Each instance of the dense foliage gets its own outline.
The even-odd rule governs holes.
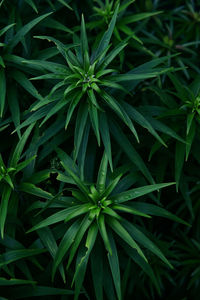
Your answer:
[[[200,62],[198,58],[200,38],[200,1],[186,0],[167,1],[155,0],[70,0],[0,0],[0,299],[87,299],[107,300],[140,299],[177,299],[184,300],[199,299],[200,289],[200,201],[199,197],[200,185]]]

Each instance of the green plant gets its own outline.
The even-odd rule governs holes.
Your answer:
[[[123,167],[118,171],[119,175],[108,177],[108,158],[104,152],[98,172],[96,184],[92,183],[88,183],[78,175],[78,168],[68,156],[60,149],[56,151],[67,174],[66,175],[59,171],[58,180],[65,183],[70,183],[76,186],[76,188],[65,188],[71,192],[72,197],[66,198],[66,208],[63,209],[43,220],[32,228],[29,232],[55,224],[61,221],[65,222],[66,232],[62,239],[55,255],[52,270],[52,276],[54,279],[55,273],[63,258],[68,252],[69,258],[67,268],[69,268],[77,252],[77,257],[75,271],[72,283],[75,282],[75,299],[77,299],[81,289],[90,255],[100,234],[102,238],[105,249],[108,253],[108,261],[118,299],[121,299],[120,277],[119,264],[117,250],[115,242],[125,241],[124,247],[130,246],[130,256],[142,269],[146,271],[156,286],[156,280],[150,267],[147,263],[148,261],[143,251],[138,243],[156,255],[170,267],[172,267],[157,246],[149,240],[140,229],[140,227],[134,225],[120,214],[127,213],[137,217],[143,217],[150,218],[150,214],[168,217],[179,222],[183,222],[180,219],[161,208],[154,205],[140,202],[135,203],[138,208],[134,208],[134,203],[132,200],[159,189],[170,185],[174,183],[157,184],[125,190],[122,188],[115,192],[115,188],[120,186],[122,176],[127,172]],[[126,176],[123,182],[124,187],[128,182]],[[42,211],[48,207],[49,203],[47,202]],[[102,299],[102,296],[96,294],[97,299]],[[145,210],[149,211],[149,214],[144,213]],[[94,264],[101,263],[94,260]],[[103,258],[99,257],[103,264]],[[94,278],[93,282],[98,285]],[[95,251],[92,255],[96,256]],[[85,242],[85,235],[87,237]],[[85,243],[85,250],[83,247]],[[69,223],[68,227],[66,223]]]

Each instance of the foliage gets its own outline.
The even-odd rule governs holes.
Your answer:
[[[199,178],[200,68],[198,57],[200,32],[199,1],[183,1],[85,0],[81,1],[57,0],[36,1],[32,0],[15,1],[1,0],[0,5],[0,234],[0,299],[31,299],[36,296],[45,299],[117,299],[198,299],[200,288],[200,264],[199,253],[200,245],[199,198],[200,182]]]

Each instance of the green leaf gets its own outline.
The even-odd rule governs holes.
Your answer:
[[[125,220],[123,220],[123,223],[125,227],[134,240],[135,240],[139,243],[145,247],[157,256],[166,264],[172,269],[173,269],[173,266],[171,264],[165,257],[158,247],[148,238],[143,234],[141,230],[140,230],[129,222]]]
[[[100,134],[101,132],[102,139],[106,153],[106,154],[108,158],[111,170],[113,173],[113,166],[112,159],[111,146],[110,135],[109,128],[107,120],[107,117],[105,113],[100,113],[99,116],[99,120]]]
[[[54,279],[55,273],[63,258],[67,252],[74,241],[74,239],[80,227],[80,223],[78,219],[77,221],[72,224],[66,232],[62,239],[58,248],[55,255],[52,270],[52,279]]]
[[[138,215],[143,217],[152,218],[148,215],[143,213],[138,210],[136,210],[130,207],[124,205],[114,204],[112,207],[113,210],[118,210],[124,212],[130,213],[134,215]]]
[[[147,194],[157,190],[157,191],[162,188],[170,186],[175,184],[175,182],[172,182],[168,183],[164,183],[149,185],[132,189],[121,193],[116,195],[111,196],[111,200],[112,199],[117,203],[123,203],[127,201],[129,201]]]
[[[125,135],[122,131],[120,127],[115,123],[114,122],[110,122],[110,124],[111,132],[115,139],[119,145],[127,155],[132,162],[134,163],[147,179],[149,182],[153,184],[154,182],[154,181],[151,175],[144,162],[140,156],[129,141]]]
[[[106,180],[107,172],[108,162],[108,158],[106,153],[104,150],[104,152],[99,169],[98,173],[97,184],[97,190],[100,192],[98,193],[103,193],[105,189]]]
[[[68,109],[67,114],[65,125],[65,130],[67,130],[68,125],[70,121],[74,110],[78,104],[81,99],[81,98],[83,94],[79,92],[77,93],[76,93],[71,101],[70,105]]]
[[[88,189],[76,174],[72,171],[70,166],[66,161],[64,162],[60,156],[61,152],[62,153],[60,149],[57,149],[58,156],[61,158],[61,163],[67,172],[72,178],[77,185],[82,191],[86,196],[88,198],[89,191]]]
[[[38,17],[31,21],[20,29],[12,39],[10,43],[8,45],[9,49],[13,49],[24,37],[29,31],[41,21],[53,13],[51,12],[46,14],[45,14]]]
[[[89,106],[89,112],[90,118],[95,135],[96,135],[98,146],[100,146],[100,139],[99,124],[98,112],[96,107],[92,104],[90,105]]]
[[[74,241],[72,246],[70,250],[70,253],[67,265],[67,270],[71,264],[72,261],[80,244],[82,240],[84,235],[91,224],[92,224],[94,216],[93,218],[89,218],[89,214],[87,214],[82,221],[78,231],[75,237],[74,236]]]
[[[185,225],[190,226],[190,224],[189,224],[175,215],[163,208],[156,205],[143,202],[135,202],[135,201],[130,203],[131,207],[146,214],[151,215],[167,218],[174,221]]]
[[[65,223],[71,220],[76,217],[81,215],[87,213],[92,205],[92,204],[85,203],[85,204],[78,205],[74,207],[70,214],[68,214],[68,215],[64,221],[65,221]]]
[[[14,168],[18,167],[17,166],[18,162],[20,159],[22,153],[27,140],[34,126],[34,124],[31,124],[26,130],[22,136],[20,140],[15,148],[13,153],[11,157],[11,159],[9,165],[13,167]]]
[[[2,119],[5,104],[6,92],[6,80],[5,73],[4,69],[0,67],[0,116]]]
[[[47,250],[43,249],[22,249],[18,250],[14,250],[8,251],[0,255],[0,267],[4,266],[19,260],[22,259],[30,257],[37,255],[38,255],[45,252]]]
[[[107,220],[107,222],[109,225],[120,237],[122,239],[132,248],[137,250],[138,254],[147,262],[148,262],[146,257],[145,256],[143,252],[138,245],[132,238],[128,232],[126,230],[120,223],[119,221],[118,221],[114,218],[108,217]]]
[[[0,278],[0,286],[5,286],[20,285],[32,284],[36,284],[36,281],[26,280],[22,279],[18,279],[14,278],[8,279],[1,277]]]
[[[12,24],[10,24],[6,26],[0,30],[0,36],[1,36],[5,33],[16,24],[14,23]]]
[[[74,160],[76,160],[80,149],[80,147],[83,137],[84,132],[86,125],[88,114],[88,108],[86,104],[84,103],[82,103],[79,107],[77,115],[75,128],[74,141]]]
[[[19,190],[29,194],[34,195],[41,198],[49,200],[51,200],[53,196],[48,192],[45,191],[31,183],[24,182],[20,184],[19,189]]]
[[[188,159],[189,155],[192,144],[195,136],[196,130],[196,125],[194,121],[193,121],[190,127],[190,129],[186,137],[186,162]]]
[[[25,74],[19,71],[13,71],[11,74],[14,79],[27,91],[34,97],[42,102],[43,98],[38,92],[31,82],[28,79],[25,75]]]
[[[112,254],[108,253],[108,258],[111,271],[113,280],[115,287],[117,295],[118,300],[122,299],[121,292],[121,286],[120,269],[119,264],[118,253],[114,239],[111,233],[109,235],[111,248],[112,250]]]
[[[112,255],[112,251],[110,243],[107,232],[105,222],[105,218],[103,214],[100,214],[99,219],[98,217],[98,222],[99,230],[103,240],[105,247],[110,254],[111,255]]]
[[[69,208],[67,208],[60,211],[54,214],[43,220],[36,225],[31,228],[31,229],[26,232],[29,233],[31,232],[50,225],[63,221],[66,219],[67,215],[71,213],[72,210],[73,212],[73,207]]]
[[[31,287],[26,287],[26,292],[24,292],[24,287],[22,287],[16,288],[11,290],[12,295],[15,295],[15,299],[21,299],[29,297],[43,296],[47,296],[58,295],[58,296],[63,295],[73,295],[74,293],[75,292],[65,289],[61,289],[52,287],[44,286],[29,286]]]
[[[68,8],[68,9],[73,10],[69,4],[64,0],[58,0],[61,4]]]
[[[119,22],[119,27],[122,24],[129,24],[131,23],[140,21],[145,19],[159,14],[163,12],[161,11],[155,11],[157,12],[152,12],[140,13],[126,17],[122,18]]]
[[[175,162],[175,175],[176,185],[176,189],[178,192],[178,188],[181,175],[184,162],[185,154],[185,146],[184,144],[177,141],[176,144]]]
[[[4,229],[7,215],[9,199],[10,199],[12,188],[8,186],[4,186],[1,199],[0,210],[0,226],[1,236],[3,239],[4,235]]]
[[[89,228],[85,246],[87,249],[83,256],[80,259],[77,265],[76,266],[75,274],[73,280],[74,281],[75,279],[75,295],[74,299],[77,300],[79,296],[82,285],[84,279],[88,261],[90,254],[94,246],[96,239],[98,231],[98,228],[96,223],[95,223]]]
[[[97,49],[95,51],[92,55],[92,60],[95,61],[95,60],[98,56],[104,52],[104,51],[108,46],[109,45],[112,34],[115,27],[119,5],[116,8],[110,23],[108,28],[106,32],[104,34],[98,45]]]

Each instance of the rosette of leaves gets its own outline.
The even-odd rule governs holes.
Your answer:
[[[103,277],[110,278],[111,289],[115,288],[117,298],[121,300],[121,291],[120,264],[118,256],[118,248],[120,244],[125,252],[132,259],[145,271],[159,290],[153,271],[148,263],[148,259],[143,248],[145,248],[161,259],[168,267],[172,268],[172,266],[159,249],[143,232],[142,227],[135,225],[137,218],[149,218],[153,215],[162,216],[186,224],[186,223],[174,215],[164,209],[153,204],[132,201],[137,198],[162,188],[172,185],[174,183],[164,183],[144,186],[131,189],[125,188],[130,186],[130,177],[125,175],[126,171],[123,167],[111,178],[108,171],[108,159],[106,153],[104,152],[98,172],[96,184],[92,184],[81,178],[78,167],[68,155],[60,149],[56,150],[66,173],[58,171],[59,174],[57,178],[61,183],[61,188],[60,192],[67,190],[71,193],[71,197],[62,197],[62,202],[60,198],[60,209],[55,213],[50,215],[34,226],[28,231],[31,232],[64,221],[64,225],[61,225],[60,230],[66,228],[54,257],[52,271],[52,278],[54,278],[57,269],[60,265],[65,257],[69,254],[67,268],[69,268],[76,257],[75,269],[72,284],[75,283],[75,299],[78,299],[85,276],[87,270],[88,262],[91,261],[91,270],[94,288],[97,299],[103,299],[103,287],[109,299],[109,292],[106,287],[106,282],[103,283]],[[53,201],[47,202],[43,205],[42,212],[53,205]],[[106,252],[110,269],[106,270],[107,262],[103,260]],[[35,203],[35,209],[41,205]],[[63,183],[67,184],[65,189]],[[136,218],[132,220],[132,215]],[[69,185],[76,186],[71,188]],[[114,286],[112,286],[112,279]]]
[[[37,38],[46,40],[55,43],[60,53],[65,59],[66,65],[55,62],[37,60],[33,61],[25,60],[24,63],[29,64],[33,67],[39,67],[50,71],[50,73],[31,78],[35,80],[58,80],[44,100],[38,101],[32,105],[29,111],[33,113],[17,128],[19,129],[42,118],[41,126],[47,122],[53,116],[61,116],[65,123],[65,130],[73,122],[74,112],[77,110],[75,125],[74,142],[74,157],[77,158],[86,128],[92,126],[99,145],[102,139],[105,148],[109,157],[110,165],[112,165],[111,158],[110,127],[109,129],[107,110],[109,109],[116,114],[131,131],[139,142],[138,135],[132,121],[133,119],[142,126],[148,129],[160,142],[164,144],[151,125],[146,121],[144,117],[131,106],[122,101],[127,93],[133,89],[140,80],[155,77],[160,74],[170,70],[165,68],[156,68],[156,66],[164,62],[166,58],[159,59],[145,64],[125,74],[119,74],[117,70],[108,67],[127,44],[126,41],[119,44],[110,52],[108,51],[110,47],[109,43],[114,29],[117,17],[118,7],[117,7],[107,30],[99,42],[97,47],[90,54],[86,32],[84,18],[82,17],[80,41],[75,35],[75,40],[76,44],[69,45],[65,45],[54,38],[46,36],[38,36]],[[119,90],[123,95],[119,100],[116,95]],[[112,115],[109,110],[109,119],[112,119]],[[75,53],[70,49],[75,48]]]

